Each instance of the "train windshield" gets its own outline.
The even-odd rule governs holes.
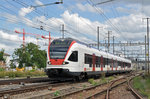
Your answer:
[[[59,39],[57,40],[55,40],[51,43],[50,48],[50,58],[53,59],[64,59],[67,52],[72,41],[73,40],[69,40],[65,39],[67,40],[61,39],[63,40]]]

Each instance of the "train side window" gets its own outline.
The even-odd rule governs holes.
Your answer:
[[[111,68],[112,66],[112,59],[108,59],[108,66],[109,64]]]
[[[92,67],[92,64],[89,64],[89,67]]]
[[[85,55],[85,64],[92,64],[92,55],[86,54]]]
[[[103,58],[103,66],[105,69],[106,62],[106,58]]]
[[[73,51],[69,58],[68,59],[69,61],[78,62],[78,51]]]
[[[100,57],[96,56],[96,67],[100,67]]]

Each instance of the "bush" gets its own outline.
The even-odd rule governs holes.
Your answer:
[[[35,72],[37,70],[33,69],[31,70],[29,71],[31,72]]]
[[[93,85],[97,85],[97,82],[94,81],[94,79],[89,79],[88,82]]]
[[[8,78],[20,77],[33,76],[45,76],[46,75],[45,72],[41,71],[21,71],[23,72],[19,71],[4,71],[0,72],[0,78],[4,78],[6,76],[10,77]]]
[[[105,73],[102,73],[101,75],[101,79],[104,80],[105,78]]]
[[[4,68],[0,68],[0,72],[4,71]]]
[[[135,77],[133,80],[133,87],[139,91],[142,95],[148,97],[148,99],[150,99],[150,80],[149,75],[145,75],[145,78],[139,77]]]
[[[6,72],[2,71],[0,73],[0,78],[4,78],[5,77],[5,73]]]
[[[13,71],[9,71],[5,73],[7,74],[4,76],[7,76],[11,78],[14,78],[15,77],[15,73]]]
[[[25,75],[26,77],[25,72],[17,71],[15,73],[14,71],[15,77],[25,77]]]

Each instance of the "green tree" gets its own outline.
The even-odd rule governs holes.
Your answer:
[[[3,48],[0,52],[0,61],[4,61],[5,63],[5,60],[3,56],[4,56],[4,50]]]
[[[47,59],[46,51],[44,50],[40,50],[40,47],[32,43],[28,43],[25,47],[24,49],[22,44],[20,47],[21,48],[15,49],[15,50],[13,54],[13,58],[17,58],[19,60],[18,63],[19,61],[19,66],[20,68],[24,66],[22,65],[25,64],[25,66],[37,66],[38,68],[42,68],[46,67],[46,57]]]
[[[15,63],[14,65],[13,61],[11,61],[10,68],[12,69],[16,68]]]

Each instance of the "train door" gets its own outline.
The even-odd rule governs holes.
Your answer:
[[[92,71],[95,71],[95,63],[96,57],[94,53],[92,56],[92,63],[93,67],[92,65]]]
[[[116,70],[117,71],[118,64],[117,63],[117,58],[115,62]]]
[[[78,60],[79,66],[78,64],[79,68],[78,66],[79,70],[83,70],[84,68],[84,54],[82,49],[79,49],[78,52]]]
[[[103,60],[103,56],[101,56],[101,71],[103,71],[103,64],[104,64]]]

